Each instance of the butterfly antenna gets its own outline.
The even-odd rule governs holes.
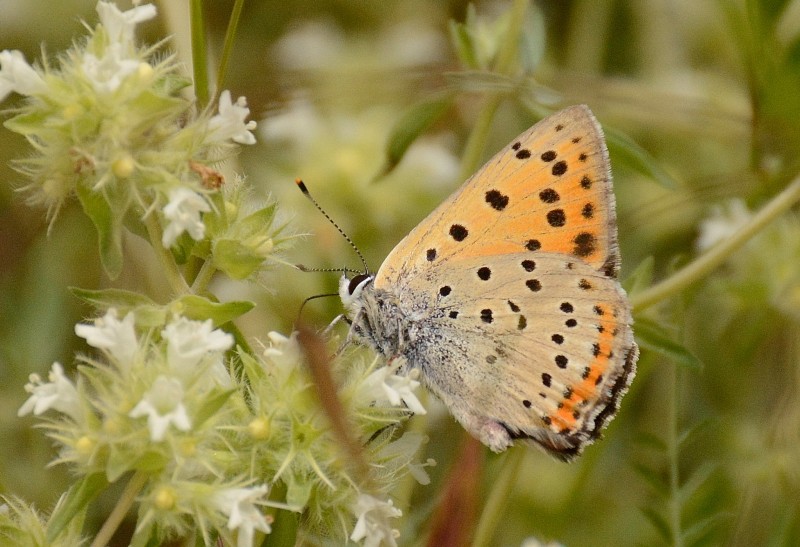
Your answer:
[[[361,261],[364,268],[364,273],[369,273],[369,268],[365,259],[356,245],[351,239],[341,228],[327,213],[311,195],[303,181],[298,177],[295,182],[300,190],[336,229],[340,234],[348,243],[355,252]],[[353,271],[346,269],[338,269],[334,271]],[[303,267],[299,269],[306,271]]]

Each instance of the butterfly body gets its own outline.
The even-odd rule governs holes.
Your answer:
[[[593,441],[615,413],[633,375],[638,354],[631,327],[630,305],[616,278],[619,263],[613,195],[608,160],[601,130],[586,106],[575,106],[556,113],[529,129],[493,158],[395,247],[376,274],[342,278],[339,292],[352,323],[351,336],[392,360],[401,358],[407,368],[419,370],[421,379],[471,434],[498,453],[520,439],[531,441],[555,457],[569,461]]]

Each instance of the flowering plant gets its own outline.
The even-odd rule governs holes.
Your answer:
[[[138,47],[133,36],[137,24],[156,17],[156,7],[147,3],[122,12],[112,2],[98,2],[99,24],[53,65],[31,66],[17,50],[0,52],[0,101],[15,92],[25,97],[4,126],[26,138],[35,153],[15,165],[28,181],[22,189],[31,204],[47,207],[51,230],[57,229],[57,214],[67,200],[76,198],[96,230],[103,267],[111,280],[124,271],[123,235],[140,234],[155,250],[175,298],[161,304],[140,293],[118,289],[72,291],[97,309],[95,319],[75,325],[75,332],[95,351],[77,357],[76,375],[69,375],[61,363],[53,363],[46,380],[34,373],[26,387],[29,394],[18,415],[36,415],[59,451],[54,463],[68,466],[76,480],[49,515],[40,514],[16,498],[7,498],[0,515],[0,537],[18,542],[72,545],[83,541],[82,523],[89,504],[116,482],[127,485],[92,544],[106,545],[130,506],[136,506],[137,519],[131,545],[178,539],[246,546],[260,544],[277,524],[297,542],[353,540],[367,545],[394,544],[398,533],[389,520],[402,514],[389,497],[393,487],[407,475],[427,483],[424,466],[413,462],[425,437],[393,427],[425,409],[413,393],[418,383],[349,350],[327,363],[338,386],[341,402],[366,465],[361,470],[351,466],[318,400],[298,337],[271,333],[263,350],[254,351],[230,322],[254,307],[247,301],[218,302],[208,289],[214,275],[253,280],[260,279],[292,239],[273,202],[254,206],[244,182],[226,180],[216,166],[242,146],[256,143],[246,101],[222,90],[216,105],[199,111],[179,94],[192,82],[182,76],[174,56],[157,54],[157,47]]]

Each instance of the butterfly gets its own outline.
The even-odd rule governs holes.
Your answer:
[[[424,384],[447,406],[455,418],[471,434],[497,453],[522,440],[531,442],[558,459],[571,460],[596,439],[615,413],[635,373],[638,350],[633,338],[631,308],[617,277],[620,261],[610,166],[602,129],[587,106],[568,107],[540,121],[499,152],[415,228],[391,252],[376,273],[341,277],[339,294],[351,323],[350,338],[374,349],[391,361],[399,358],[407,370],[417,369]]]

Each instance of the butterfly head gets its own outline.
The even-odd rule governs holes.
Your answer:
[[[363,295],[364,291],[371,287],[374,279],[372,274],[361,273],[349,278],[345,274],[340,278],[339,287],[339,294],[344,307],[350,317],[356,317],[363,306]]]

